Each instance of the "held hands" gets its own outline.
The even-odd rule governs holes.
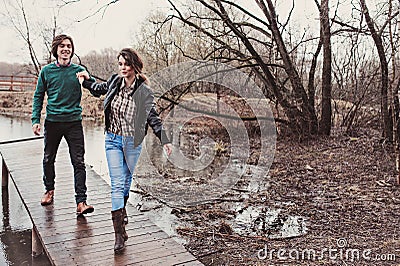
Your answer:
[[[164,144],[164,150],[168,157],[169,156],[170,156],[172,152],[172,144],[170,143],[166,143],[168,144]]]
[[[32,130],[35,135],[40,135],[40,132],[41,128],[40,124],[35,124],[32,126]]]
[[[89,79],[90,77],[87,71],[83,71],[81,72],[77,72],[76,75],[77,79],[78,79],[80,84],[82,85],[82,84],[85,79]]]

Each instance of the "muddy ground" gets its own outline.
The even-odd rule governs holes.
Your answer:
[[[277,141],[275,158],[268,176],[265,176],[266,187],[258,191],[235,193],[228,193],[224,198],[234,198],[243,203],[241,211],[247,208],[264,208],[264,217],[257,211],[247,226],[253,228],[252,233],[238,233],[232,229],[236,217],[241,214],[232,210],[226,201],[197,207],[179,215],[181,219],[187,220],[187,226],[181,228],[177,231],[188,240],[186,247],[206,265],[398,265],[400,244],[398,227],[400,195],[396,180],[395,164],[393,158],[392,148],[381,144],[378,132],[365,130],[358,138],[350,138],[338,132],[331,137],[300,143],[283,138]],[[271,219],[265,219],[265,214],[271,216],[271,210],[281,210]],[[290,226],[294,228],[294,232],[290,232]],[[248,198],[240,196],[247,193]],[[284,235],[285,230],[290,233]]]
[[[274,160],[269,172],[262,171],[261,177],[256,170],[264,168],[262,164],[250,166],[238,184],[218,199],[197,206],[169,207],[170,211],[178,220],[176,232],[184,241],[186,248],[205,265],[398,265],[400,260],[400,245],[398,223],[400,215],[400,188],[397,184],[393,150],[392,146],[381,142],[380,132],[369,129],[361,130],[357,137],[346,136],[340,129],[335,129],[331,137],[316,139],[299,143],[291,138],[278,138]],[[0,104],[0,112],[5,113],[21,112],[30,113],[30,95],[16,99],[2,97]],[[87,107],[86,116],[102,114],[96,107],[92,110]],[[101,107],[98,101],[87,105]]]

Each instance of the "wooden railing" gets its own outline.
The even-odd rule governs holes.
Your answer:
[[[29,76],[9,75],[0,75],[0,91],[25,91],[34,90],[37,82],[37,77],[33,76]]]

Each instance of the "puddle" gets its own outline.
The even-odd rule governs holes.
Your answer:
[[[229,207],[236,214],[234,219],[230,223],[234,232],[241,235],[252,236],[260,236],[272,239],[277,239],[297,237],[301,236],[307,233],[306,218],[301,216],[289,215],[285,213],[285,206],[293,204],[291,203],[281,203],[281,208],[270,208],[267,206],[245,206],[244,203],[237,203],[238,204]],[[235,191],[240,193],[240,198],[245,199],[251,199],[255,195],[259,195],[258,199],[263,201],[266,200],[265,192],[270,188],[268,169],[258,166],[252,166],[248,165],[246,171],[234,189]]]
[[[265,207],[259,206],[252,207],[250,206],[244,209],[240,205],[236,210],[237,215],[232,224],[232,229],[237,233],[241,235],[254,236],[261,236],[273,239],[289,238],[298,237],[307,233],[305,217],[286,215],[282,209],[269,209]]]

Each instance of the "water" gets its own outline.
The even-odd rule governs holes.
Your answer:
[[[233,224],[233,230],[240,235],[259,236],[263,236],[272,239],[277,239],[297,237],[304,235],[307,231],[306,230],[305,221],[303,217],[284,214],[283,209],[273,209],[263,206],[252,206],[248,207],[238,206],[238,213]]]
[[[37,258],[32,258],[31,253],[32,246],[31,243],[31,233],[32,225],[30,219],[14,186],[10,181],[8,189],[2,189],[2,211],[0,215],[1,219],[0,240],[0,265],[51,265],[46,256],[40,256]],[[1,127],[0,134],[0,141],[8,140],[26,137],[32,137],[31,128],[29,121],[25,119],[12,119],[4,116],[0,116],[0,123]]]

